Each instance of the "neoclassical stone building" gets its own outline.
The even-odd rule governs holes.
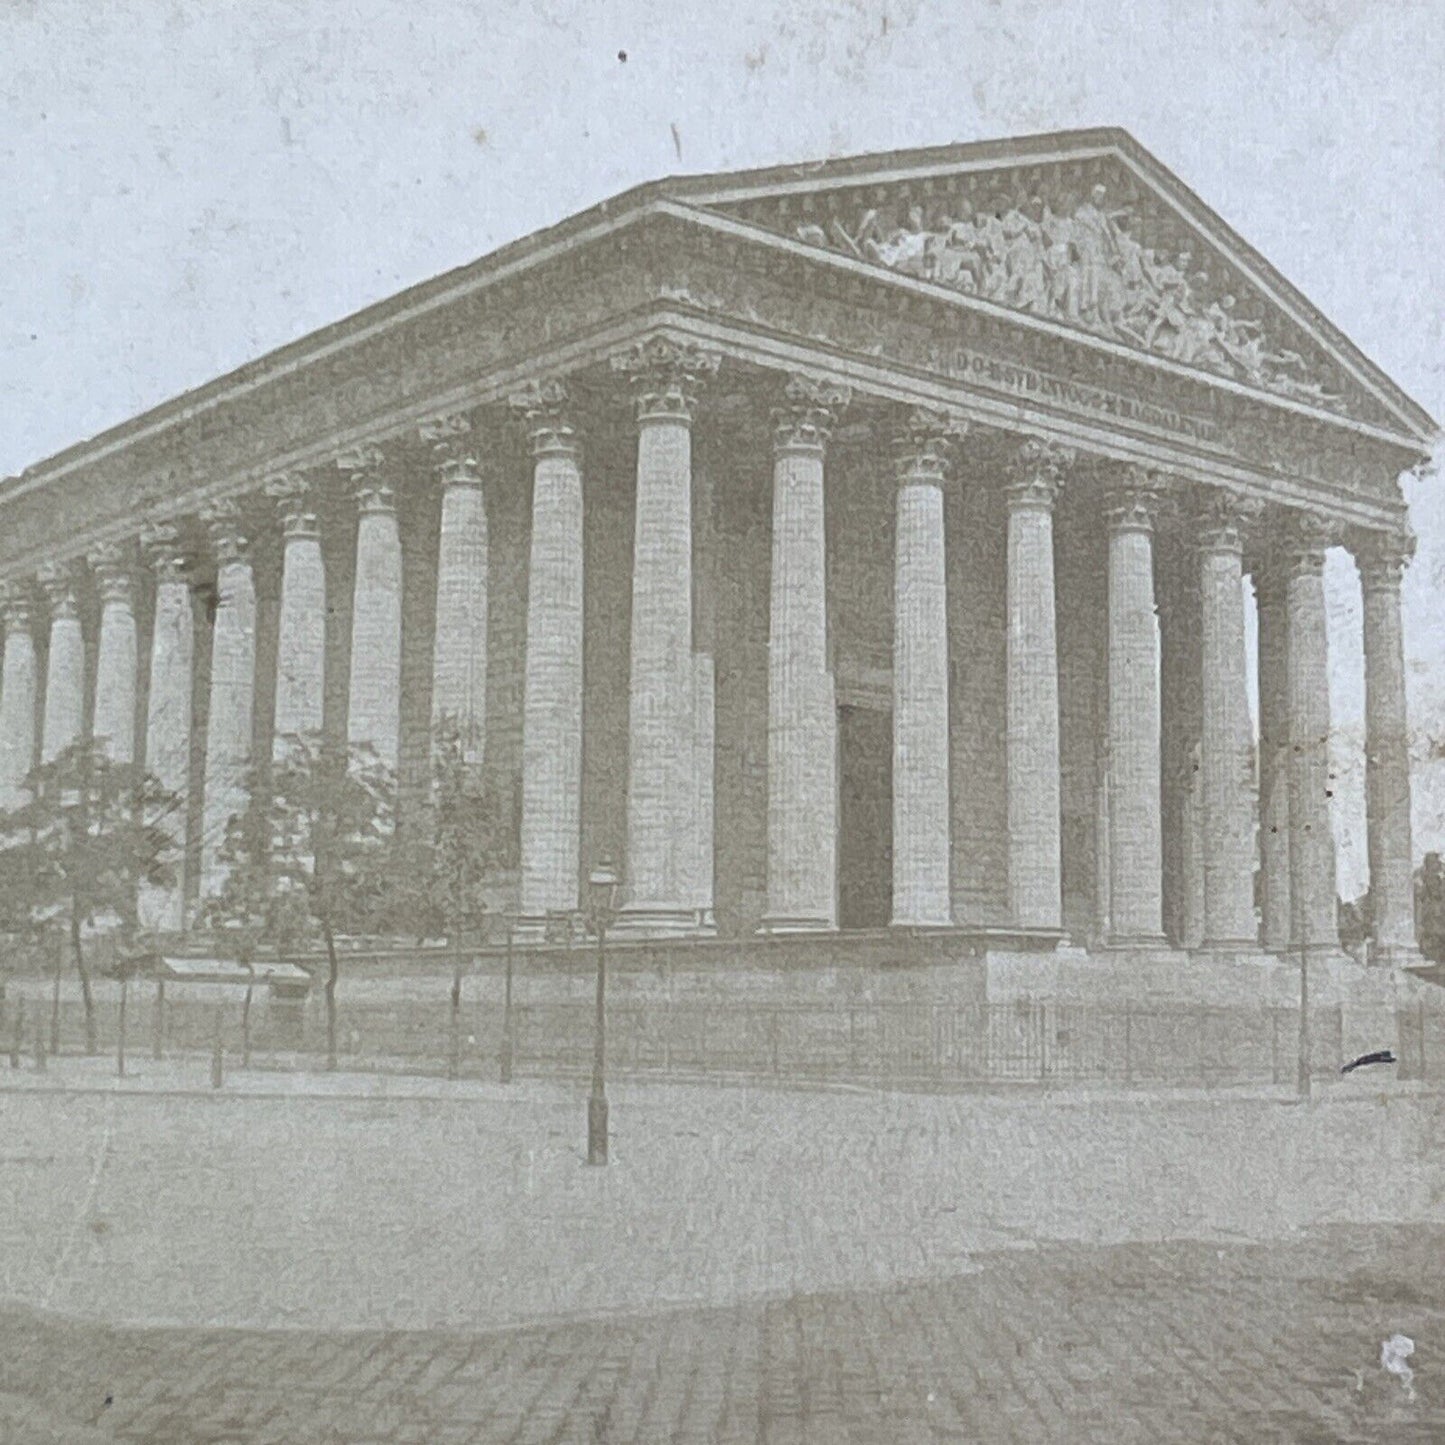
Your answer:
[[[512,807],[512,905],[525,923],[579,905],[579,881],[603,853],[622,865],[624,927],[637,935],[947,928],[1023,946],[1254,953],[1336,949],[1322,559],[1331,544],[1353,551],[1364,588],[1370,865],[1379,958],[1412,957],[1411,847],[1399,585],[1411,546],[1398,477],[1427,457],[1437,426],[1279,275],[1127,134],[1107,129],[665,182],[638,189],[352,317],[6,480],[0,490],[0,574],[5,590],[0,789],[12,799],[29,765],[88,731],[186,796],[187,870],[173,895],[147,900],[154,926],[182,930],[219,877],[217,847],[252,763],[288,733],[316,730],[370,744],[398,771],[401,826],[425,809],[433,720],[459,718],[474,762]],[[1247,707],[1246,613],[1258,606],[1259,738]]]

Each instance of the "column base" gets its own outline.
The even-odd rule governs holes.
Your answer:
[[[665,905],[643,903],[624,906],[609,931],[619,938],[711,937],[717,932],[710,910],[685,908]]]
[[[1103,944],[1104,949],[1112,952],[1131,951],[1153,951],[1171,948],[1168,938],[1162,933],[1135,934],[1111,934]]]
[[[798,915],[766,915],[759,924],[758,933],[765,935],[784,935],[804,933],[829,933],[837,931],[836,925],[832,919],[825,917]]]
[[[1370,966],[1375,967],[1398,969],[1423,968],[1427,966],[1427,961],[1416,945],[1407,944],[1388,944],[1371,947],[1369,958]]]
[[[952,930],[956,927],[953,919],[947,916],[928,918],[894,918],[890,920],[889,928],[895,930],[906,930],[918,932],[940,932]]]
[[[1251,954],[1259,954],[1267,951],[1257,938],[1243,939],[1202,940],[1191,952],[1209,954],[1235,956]]]

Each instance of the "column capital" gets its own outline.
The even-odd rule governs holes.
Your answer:
[[[246,555],[248,540],[244,533],[240,509],[233,499],[222,499],[205,504],[200,511],[200,519],[207,531],[218,563],[222,566],[243,560]]]
[[[361,514],[388,513],[394,510],[394,491],[381,474],[385,463],[385,456],[380,447],[371,443],[361,443],[340,452],[335,459],[335,466],[348,478]]]
[[[1108,489],[1105,500],[1107,524],[1111,532],[1137,532],[1152,534],[1164,498],[1165,488],[1159,473],[1141,466],[1128,465]]]
[[[568,389],[562,381],[555,379],[531,380],[509,396],[508,402],[513,414],[521,420],[527,429],[534,457],[561,456],[575,458],[580,454],[580,445],[571,419]]]
[[[181,543],[178,529],[173,523],[147,523],[140,532],[140,544],[148,565],[158,582],[188,582],[189,560]]]
[[[424,420],[418,428],[420,439],[429,446],[437,471],[444,488],[460,487],[477,488],[481,486],[481,475],[472,445],[472,427],[468,414],[452,413]]]
[[[1022,441],[1009,461],[1005,489],[1006,500],[1011,508],[1051,510],[1068,471],[1075,461],[1074,449],[1030,436]]]
[[[848,405],[852,394],[848,387],[836,382],[799,375],[790,376],[784,388],[784,405],[772,409],[775,452],[797,451],[821,453],[825,448],[839,412]]]
[[[48,603],[52,618],[66,617],[75,618],[78,614],[77,601],[75,593],[77,580],[75,564],[69,561],[46,562],[37,569],[37,580]]]
[[[0,618],[7,632],[13,629],[28,629],[32,619],[33,598],[30,587],[22,582],[11,580],[0,585]]]
[[[634,391],[638,422],[661,419],[691,421],[699,392],[704,384],[717,373],[721,360],[720,353],[702,348],[690,341],[655,335],[633,343],[610,357],[611,370],[627,377]]]
[[[929,483],[941,486],[950,473],[954,449],[968,432],[967,420],[952,417],[945,411],[928,408],[914,408],[906,416],[894,437],[895,479],[900,486],[911,483]]]
[[[1415,554],[1417,544],[1414,532],[1405,523],[1395,528],[1362,530],[1351,535],[1349,541],[1364,591],[1399,591],[1404,571]]]
[[[1295,511],[1287,515],[1281,531],[1279,546],[1287,577],[1291,578],[1322,575],[1325,551],[1336,541],[1335,531],[1324,519],[1305,511]]]
[[[308,478],[300,472],[282,472],[271,475],[263,485],[263,492],[276,506],[282,525],[285,539],[319,537],[319,526],[314,504],[313,488]]]
[[[381,469],[385,459],[382,449],[374,443],[362,442],[343,449],[337,453],[334,459],[336,467],[345,475],[356,481]]]
[[[87,557],[103,605],[112,602],[130,604],[132,598],[133,576],[133,561],[131,549],[124,544],[111,542],[97,545],[89,550]]]
[[[1197,497],[1193,513],[1197,544],[1202,553],[1230,553],[1242,556],[1247,536],[1263,516],[1264,506],[1256,499],[1247,497],[1223,487],[1208,487]]]

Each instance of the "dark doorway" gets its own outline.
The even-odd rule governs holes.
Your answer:
[[[838,925],[845,929],[878,928],[887,926],[891,918],[892,746],[892,714],[881,709],[842,705],[838,711],[840,777],[838,859]]]

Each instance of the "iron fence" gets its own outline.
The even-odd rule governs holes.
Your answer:
[[[746,1001],[726,1002],[624,997],[608,1003],[608,1068],[614,1076],[664,1079],[717,1077],[922,1088],[1084,1084],[1190,1087],[1289,1084],[1296,1079],[1300,1029],[1297,1010],[1088,1005],[1032,1000],[979,1006],[938,1002]],[[337,1001],[336,1062],[339,1069],[471,1078],[584,1076],[591,1068],[594,1014],[588,999],[518,1001],[508,1013],[490,988],[484,997],[465,989],[456,1008],[441,988],[436,999]],[[212,1054],[219,1042],[228,1066],[313,1071],[326,1067],[329,1047],[323,1000],[284,1001],[257,990],[247,1019],[235,995],[218,1002],[169,995],[148,981],[129,989],[124,1033],[130,1058]],[[0,999],[0,1045],[17,1065],[34,1061],[38,1045],[48,1054],[115,1053],[122,1028],[114,991],[96,999],[89,1032],[82,1002],[68,993],[61,998]],[[1412,1006],[1398,1017],[1399,1077],[1445,1078],[1445,1011]],[[1336,1006],[1310,1010],[1311,1068],[1316,1075],[1335,1074],[1343,1062],[1343,1017]]]

